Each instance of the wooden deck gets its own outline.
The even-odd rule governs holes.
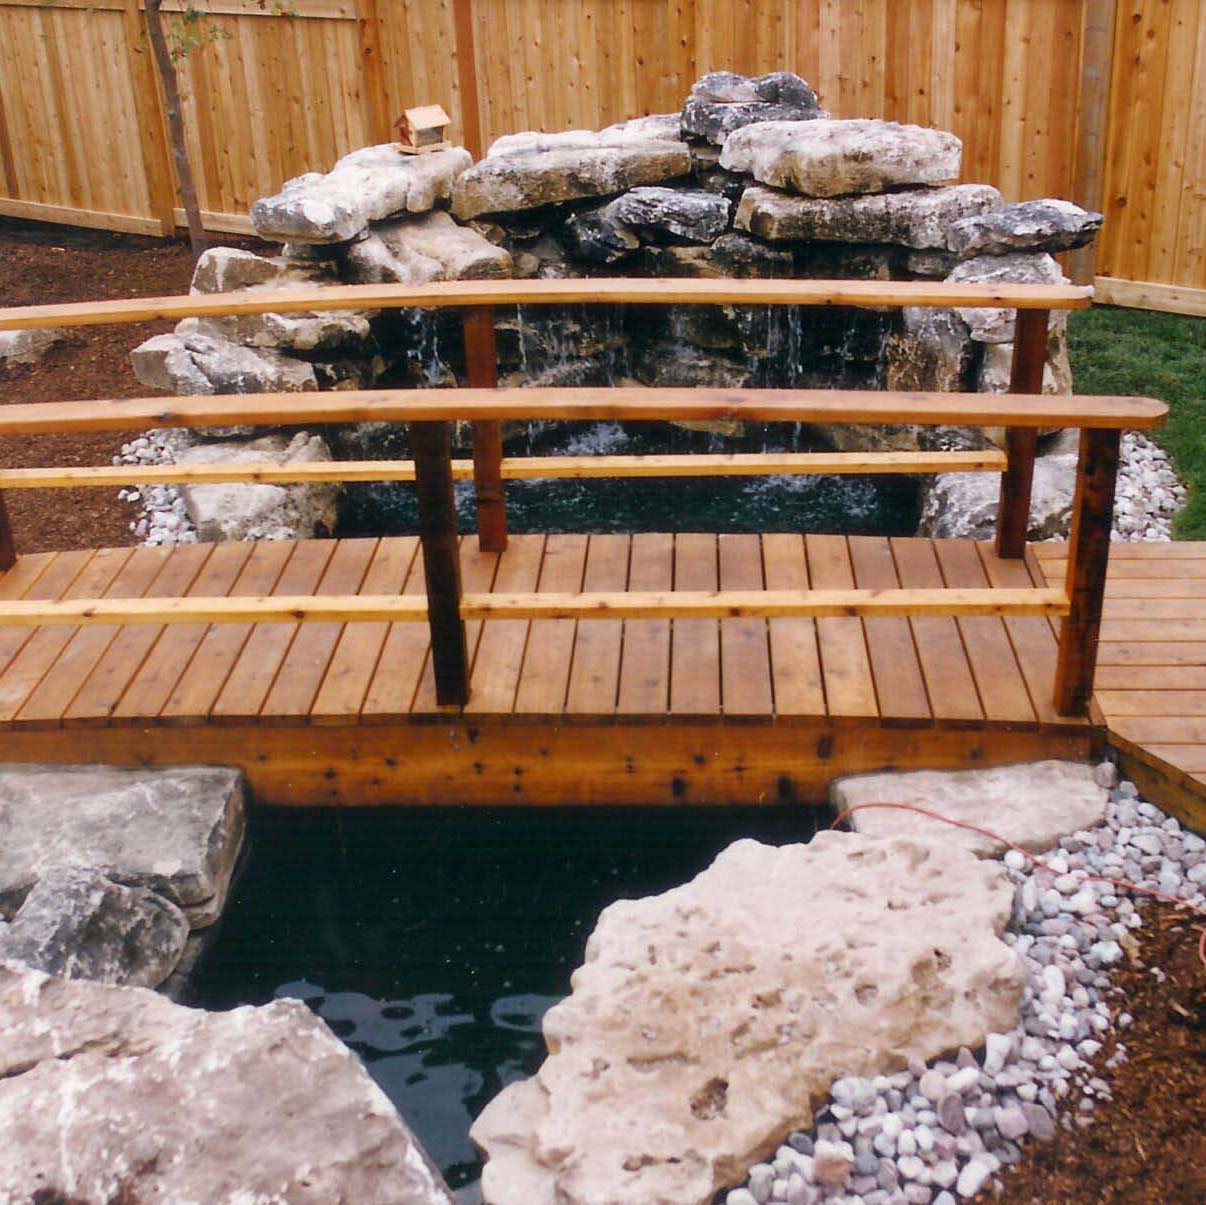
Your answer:
[[[245,767],[259,799],[280,803],[491,802],[749,802],[819,798],[836,774],[889,766],[988,764],[1052,755],[1087,756],[1095,733],[1089,722],[1057,716],[1051,702],[1056,642],[1047,618],[931,617],[899,618],[493,620],[469,625],[473,694],[464,710],[436,706],[426,624],[337,623],[0,628],[0,759],[138,763],[227,762]],[[969,542],[797,535],[516,535],[504,554],[481,553],[473,536],[461,544],[467,592],[1031,586],[1031,570]],[[25,555],[0,580],[0,599],[423,593],[423,570],[416,537],[386,539],[180,546]]]

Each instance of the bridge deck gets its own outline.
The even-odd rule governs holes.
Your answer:
[[[836,774],[894,765],[951,766],[1089,753],[1093,725],[1057,716],[1051,703],[1056,644],[1051,623],[1042,617],[788,618],[784,619],[495,620],[469,625],[473,694],[464,712],[435,705],[426,624],[338,623],[0,628],[0,759],[164,764],[215,760],[244,766],[260,799],[282,803],[491,802],[744,802],[818,798]],[[798,535],[516,535],[504,554],[481,553],[473,536],[461,546],[465,589],[475,591],[678,590],[1032,585],[1039,572],[972,542]],[[422,563],[415,537],[102,550],[25,555],[0,580],[0,599],[423,592]]]

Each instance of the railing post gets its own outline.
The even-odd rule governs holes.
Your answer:
[[[0,571],[6,571],[14,565],[16,560],[15,542],[11,522],[2,492],[0,492]]]
[[[501,472],[502,446],[500,421],[479,421],[471,423],[479,546],[485,551],[501,552],[506,549],[508,538],[504,487]],[[463,317],[464,343],[468,385],[474,388],[494,388],[498,385],[493,306],[467,307]]]
[[[1003,558],[1019,558],[1023,555],[1029,523],[1031,494],[1038,433],[1035,428],[1008,428],[1006,432],[1007,467],[1002,476],[998,513],[996,547],[997,555]],[[1044,309],[1017,310],[1010,384],[1010,393],[1038,395],[1042,393],[1046,353],[1049,311]]]
[[[1080,450],[1072,529],[1068,553],[1066,589],[1070,604],[1069,614],[1062,619],[1055,689],[1055,708],[1060,715],[1080,715],[1086,713],[1093,686],[1110,546],[1116,480],[1120,456],[1121,434],[1119,430],[1082,430],[1080,440]]]
[[[463,705],[468,699],[468,661],[465,626],[460,614],[461,578],[451,460],[451,428],[447,421],[412,422],[409,427],[415,467],[421,545],[423,554],[433,670],[438,704]]]

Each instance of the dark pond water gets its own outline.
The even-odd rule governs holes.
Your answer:
[[[479,1177],[479,1165],[467,1136],[470,1122],[503,1085],[535,1072],[544,1056],[538,1026],[545,1010],[568,992],[570,978],[601,909],[614,900],[662,891],[697,874],[730,842],[746,835],[774,845],[806,840],[829,818],[797,807],[679,808],[255,810],[250,825],[251,856],[186,1002],[216,1010],[288,996],[303,999],[357,1053],[456,1188]]]
[[[856,534],[913,535],[920,519],[916,479],[897,477],[776,476],[752,477],[511,481],[506,486],[509,527],[515,532],[586,533],[661,531],[730,532],[792,531]],[[507,443],[505,455],[578,455],[680,453],[716,451],[808,451],[814,448],[800,428],[771,424],[737,440],[655,424],[597,423],[537,427]],[[341,535],[380,535],[414,531],[418,525],[414,486],[392,482],[350,485],[341,514]],[[457,484],[458,515],[462,531],[476,530],[472,484]]]

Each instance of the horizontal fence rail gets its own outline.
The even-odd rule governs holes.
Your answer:
[[[597,619],[964,615],[1059,617],[1062,622],[1055,705],[1062,714],[1084,713],[1092,686],[1122,429],[1152,429],[1164,423],[1168,407],[1149,398],[1048,396],[1041,393],[1050,310],[1088,306],[1089,290],[1060,286],[968,286],[913,282],[597,280],[487,281],[248,292],[0,310],[0,329],[114,323],[208,315],[358,308],[462,308],[469,388],[151,398],[17,405],[0,408],[0,435],[177,428],[391,421],[410,425],[411,461],[270,465],[122,466],[0,470],[0,487],[23,488],[153,482],[411,480],[416,484],[426,597],[369,596],[72,600],[61,602],[0,602],[0,625],[166,623],[427,621],[438,701],[461,706],[468,700],[469,674],[465,622],[492,619]],[[462,591],[453,482],[472,477],[476,485],[480,547],[500,552],[506,545],[504,480],[542,477],[709,476],[776,473],[998,471],[1002,474],[996,551],[1017,558],[1025,546],[1037,434],[1052,427],[1081,429],[1078,481],[1065,589],[946,589],[479,594]],[[498,389],[492,307],[604,302],[885,307],[913,306],[1002,307],[1018,311],[1009,394],[661,388]],[[1006,428],[1006,451],[935,453],[787,453],[690,456],[502,457],[501,421],[525,419],[857,424],[968,425]],[[474,460],[452,460],[452,423],[471,424]],[[0,501],[0,569],[14,564],[12,535]]]

